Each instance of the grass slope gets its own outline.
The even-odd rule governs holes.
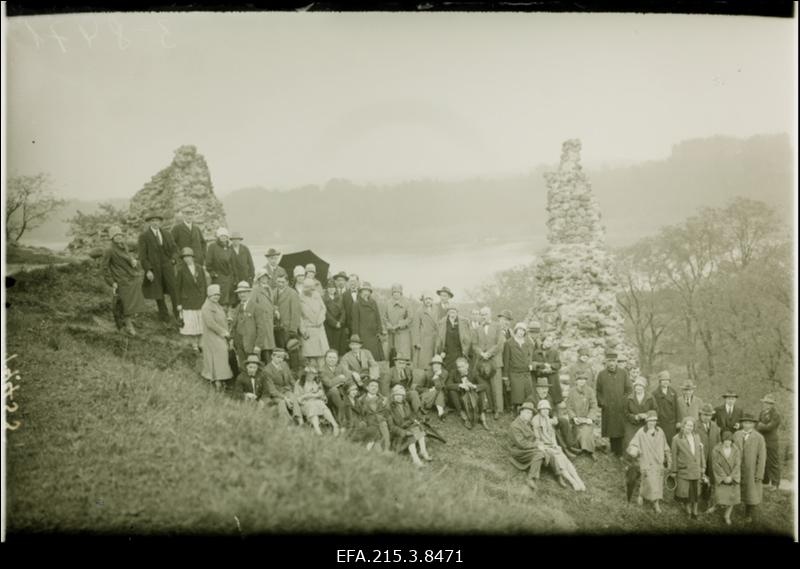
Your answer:
[[[177,334],[160,329],[153,313],[139,318],[139,327],[149,333],[133,340],[115,332],[109,318],[109,297],[94,267],[91,262],[20,275],[8,296],[8,354],[18,354],[11,366],[22,373],[15,399],[20,409],[9,418],[23,421],[19,430],[7,433],[8,534],[62,531],[97,532],[121,534],[194,533],[244,534],[289,532],[432,533],[690,532],[713,533],[726,530],[719,514],[692,522],[669,500],[662,517],[625,503],[621,465],[605,455],[597,464],[579,457],[576,465],[589,490],[582,495],[560,488],[548,473],[535,494],[524,485],[524,475],[509,465],[504,447],[509,415],[499,420],[491,434],[478,429],[468,432],[452,417],[440,427],[449,444],[431,443],[435,462],[422,472],[413,468],[407,458],[370,452],[345,440],[314,436],[309,429],[282,429],[261,411],[217,395],[197,376],[194,356],[177,348]],[[792,533],[791,495],[767,493],[759,526],[734,526],[732,532]]]

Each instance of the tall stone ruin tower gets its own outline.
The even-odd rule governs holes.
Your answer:
[[[590,361],[597,368],[602,367],[605,350],[609,347],[615,347],[619,353],[631,357],[634,353],[624,340],[624,321],[618,309],[616,297],[619,287],[614,278],[613,260],[605,248],[605,229],[601,222],[601,213],[591,189],[591,185],[580,164],[581,143],[576,138],[563,143],[560,166],[557,171],[544,174],[548,189],[547,206],[548,248],[537,262],[535,272],[538,294],[536,316],[542,321],[543,327],[551,331],[562,346],[562,362],[569,364],[576,361],[578,348],[585,347],[591,351]]]

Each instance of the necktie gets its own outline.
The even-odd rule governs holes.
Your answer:
[[[746,443],[750,435],[750,433],[745,433],[744,440]]]
[[[251,377],[252,391],[255,396],[256,392],[254,377]]]
[[[159,245],[163,245],[163,240],[159,229],[154,229],[154,232],[156,236],[159,243]]]

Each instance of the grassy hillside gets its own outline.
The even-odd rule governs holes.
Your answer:
[[[8,353],[18,355],[10,364],[22,374],[14,398],[20,408],[9,418],[22,421],[19,429],[7,434],[8,535],[58,531],[99,532],[121,534],[188,533],[251,534],[268,532],[539,533],[566,532],[722,532],[721,515],[689,521],[671,501],[659,519],[635,506],[625,506],[621,464],[604,455],[598,463],[578,458],[577,467],[590,490],[582,495],[560,488],[547,473],[536,494],[524,486],[524,476],[508,463],[504,449],[508,415],[495,426],[496,434],[466,430],[451,417],[441,429],[449,444],[432,443],[433,464],[420,472],[404,457],[375,453],[328,435],[319,439],[307,428],[282,429],[260,411],[215,394],[197,375],[194,355],[177,347],[177,334],[162,331],[153,312],[139,318],[138,327],[146,332],[134,340],[116,333],[111,323],[107,293],[91,262],[20,275],[8,294]],[[767,495],[761,524],[745,530],[790,534],[792,521],[791,495],[782,492]]]

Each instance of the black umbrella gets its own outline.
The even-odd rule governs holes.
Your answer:
[[[313,263],[317,270],[315,278],[322,284],[323,288],[326,286],[330,264],[322,259],[310,250],[305,250],[298,252],[284,254],[279,265],[285,269],[291,278],[293,274],[294,267],[300,265],[304,267],[309,263]]]

